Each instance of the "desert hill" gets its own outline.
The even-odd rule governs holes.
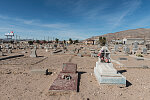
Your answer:
[[[108,33],[100,36],[106,37],[108,41],[109,40],[116,39],[121,39],[125,37],[138,38],[145,38],[143,37],[148,38],[150,38],[150,29],[140,28],[136,29],[132,29],[118,32],[112,33]],[[93,39],[101,37],[99,36],[95,36],[93,37],[87,39]]]

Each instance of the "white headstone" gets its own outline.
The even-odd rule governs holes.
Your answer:
[[[36,49],[33,49],[32,48],[30,57],[37,57]]]

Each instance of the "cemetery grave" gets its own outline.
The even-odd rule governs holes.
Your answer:
[[[77,66],[76,64],[70,63],[64,63],[63,66],[62,70],[58,75],[56,79],[55,79],[53,83],[50,87],[49,91],[50,95],[54,95],[60,92],[66,92],[64,93],[72,91],[77,92],[78,79]]]
[[[99,59],[96,63],[96,67],[94,67],[94,73],[96,78],[98,82],[98,83],[103,84],[121,84],[126,85],[126,78],[122,75],[119,73],[116,72],[118,71],[114,68],[112,63],[110,62],[102,62],[103,60],[102,61],[103,55],[105,60],[105,57],[110,57],[109,55],[110,55],[109,51],[107,47],[103,47],[100,51],[100,53],[101,53],[99,58],[97,59]],[[106,58],[108,59],[110,58]]]

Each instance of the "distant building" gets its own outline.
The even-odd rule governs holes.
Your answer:
[[[90,44],[94,45],[94,40],[87,40],[86,39],[85,44]]]
[[[99,44],[99,38],[91,38],[93,39],[89,38],[90,39],[87,39],[81,42],[87,45],[88,44],[94,45]]]
[[[138,42],[138,44],[144,44],[145,40],[144,38],[124,38],[123,40],[123,44],[127,44],[130,45],[134,43],[134,42]]]

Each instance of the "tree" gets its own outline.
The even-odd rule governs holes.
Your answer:
[[[43,40],[42,43],[47,43],[47,41],[45,40]]]
[[[79,43],[79,40],[75,40],[74,43]]]
[[[99,41],[101,46],[104,46],[106,43],[106,38],[104,37],[99,37]]]
[[[73,42],[73,41],[70,37],[69,41],[71,45]]]
[[[57,38],[55,40],[57,44],[59,41],[59,39]]]
[[[33,41],[28,41],[29,46],[30,45],[33,45]]]
[[[64,40],[63,43],[66,44],[66,40]]]
[[[40,40],[36,40],[36,43],[40,44]]]

